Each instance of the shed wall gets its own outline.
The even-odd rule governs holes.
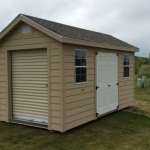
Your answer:
[[[61,66],[62,62],[61,64],[62,47],[62,44],[60,43],[51,43],[50,46],[50,56],[49,54],[50,60],[49,58],[50,64],[50,110],[51,124],[50,126],[52,130],[58,130],[58,131],[62,130],[61,127],[62,123],[61,116],[62,112],[61,108],[62,102],[62,95],[61,97],[62,90],[61,85],[62,81]]]
[[[0,44],[0,121],[5,121],[9,122],[8,109],[7,88],[11,88],[7,86],[7,76],[6,78],[7,70],[7,60],[6,58],[7,50],[18,50],[23,49],[25,49],[23,50],[35,48],[33,49],[38,49],[38,47],[42,48],[42,45],[44,49],[46,47],[43,45],[47,45],[48,49],[47,53],[48,55],[48,75],[49,73],[48,81],[52,83],[48,83],[49,86],[50,84],[49,91],[49,106],[51,106],[51,111],[49,111],[50,115],[50,126],[49,124],[50,129],[56,130],[60,130],[60,85],[61,79],[59,71],[60,71],[60,55],[62,50],[61,45],[61,44],[54,39],[33,28],[33,30],[31,34],[27,34],[26,36],[21,36],[19,32],[19,29],[20,25],[19,25],[8,34],[3,40]]]
[[[65,64],[65,73],[64,71],[65,77],[65,90],[64,95],[65,93],[65,100],[64,98],[65,104],[65,109],[64,107],[65,114],[64,119],[65,117],[65,129],[68,130],[72,128],[95,119],[95,55],[94,48],[91,48],[82,46],[78,46],[66,44],[64,44],[63,47],[63,52],[65,56],[65,60],[64,58]],[[75,49],[88,50],[87,54],[88,56],[88,62],[87,66],[88,70],[88,82],[83,84],[75,84],[75,64],[74,55],[74,51]]]
[[[133,105],[134,97],[134,53],[132,52],[128,52],[111,50],[96,48],[91,48],[83,46],[74,45],[68,44],[64,44],[63,47],[63,52],[65,56],[65,80],[65,100],[64,98],[65,104],[65,109],[64,107],[65,115],[65,129],[68,130],[72,128],[85,123],[92,120],[96,119],[96,92],[95,88],[96,84],[95,72],[96,72],[95,68],[96,64],[96,58],[95,54],[97,50],[98,52],[113,53],[118,53],[118,78],[119,84],[118,93],[119,109],[125,108],[125,107]],[[88,66],[87,64],[88,72],[88,82],[84,84],[75,84],[75,69],[74,50],[76,49],[87,50],[88,58]],[[124,78],[123,75],[123,54],[130,54],[130,77],[128,78]]]

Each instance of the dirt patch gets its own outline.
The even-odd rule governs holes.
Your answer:
[[[125,111],[129,111],[135,113],[142,114],[147,116],[150,117],[150,102],[145,101],[135,100],[134,105],[125,109]]]

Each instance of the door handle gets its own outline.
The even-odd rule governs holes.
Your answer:
[[[110,86],[112,85],[107,85]]]

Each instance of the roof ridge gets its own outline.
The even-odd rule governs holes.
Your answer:
[[[68,25],[61,23],[53,21],[46,19],[41,18],[32,16],[31,15],[21,14],[22,15],[26,17],[32,17],[38,19],[39,19],[50,22],[58,24],[65,26],[74,28],[83,30],[96,33],[105,35],[110,36],[111,36],[111,35],[99,32],[86,29],[78,27],[72,26],[73,25]]]

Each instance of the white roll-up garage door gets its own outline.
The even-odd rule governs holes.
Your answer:
[[[16,51],[12,52],[12,99],[13,119],[23,121],[34,123],[43,124],[48,124],[48,99],[47,78],[47,55],[46,50],[27,50],[25,51]]]

